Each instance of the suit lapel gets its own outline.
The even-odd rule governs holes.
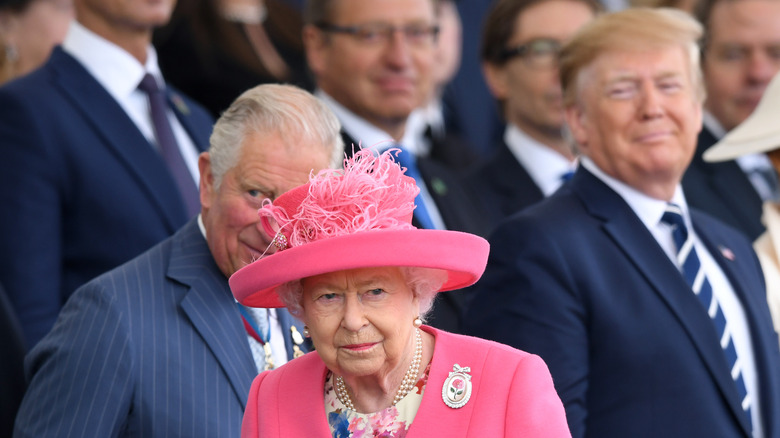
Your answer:
[[[122,108],[104,88],[73,58],[58,47],[52,54],[50,62],[55,73],[54,80],[55,84],[85,120],[89,122],[106,147],[112,150],[117,159],[124,164],[156,207],[160,217],[164,219],[171,232],[175,231],[178,225],[184,222],[187,217],[182,200],[164,163]]]
[[[502,209],[505,215],[509,215],[544,199],[544,195],[523,166],[518,162],[516,157],[511,152],[506,144],[502,142],[496,155],[492,163],[495,167],[492,175],[496,182],[495,191],[502,196],[503,202]]]
[[[592,215],[603,220],[603,229],[623,252],[673,314],[688,335],[724,397],[738,419],[745,417],[737,403],[738,397],[735,386],[730,377],[730,372],[712,322],[699,301],[680,273],[660,247],[651,234],[621,197],[581,166],[571,184],[573,189],[582,199]]]
[[[484,365],[485,357],[468,357],[464,354],[463,349],[453,344],[451,340],[445,336],[438,336],[439,331],[423,325],[422,330],[431,334],[435,337],[435,348],[424,396],[417,415],[408,432],[408,437],[418,437],[429,436],[431,431],[436,430],[439,436],[455,436],[469,429],[469,425],[473,418],[476,405],[474,402],[466,403],[462,408],[453,409],[444,404],[441,394],[441,390],[452,369],[454,364],[471,367],[472,381],[475,388],[479,388],[480,372]]]
[[[732,161],[709,163],[701,167],[707,171],[707,181],[712,187],[713,192],[724,198],[723,203],[729,206],[740,206],[740,208],[732,208],[731,212],[742,223],[749,224],[755,221],[757,216],[756,212],[761,212],[763,201],[753,186],[749,179],[736,162]],[[708,129],[704,128],[700,134],[695,159],[703,163],[703,153],[711,146],[715,144],[718,140]]]
[[[211,125],[206,126],[202,126],[203,120],[196,120],[192,115],[192,110],[183,95],[168,84],[166,88],[168,104],[176,116],[178,121],[187,132],[194,145],[199,153],[208,149],[209,145],[198,143],[198,139],[209,138],[212,127]]]
[[[199,228],[196,220],[191,220],[177,236],[176,242],[172,249],[170,263],[167,273],[168,277],[191,288],[180,303],[182,310],[200,335],[209,351],[214,355],[231,384],[243,407],[246,406],[249,389],[257,371],[233,296],[230,291],[227,280],[215,263]]]

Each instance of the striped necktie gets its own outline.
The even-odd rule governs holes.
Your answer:
[[[732,339],[728,323],[702,267],[694,245],[694,238],[689,234],[683,218],[681,208],[674,204],[668,203],[661,221],[671,226],[673,238],[677,249],[677,264],[681,267],[683,276],[706,310],[713,323],[720,340],[720,345],[724,353],[739,395],[742,408],[745,412],[752,429],[751,401],[746,389],[741,369],[741,365]]]

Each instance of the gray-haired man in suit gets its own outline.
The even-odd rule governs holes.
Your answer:
[[[64,308],[53,330],[35,347],[26,360],[26,371],[31,380],[16,422],[15,436],[124,436],[195,437],[238,436],[250,385],[259,370],[291,360],[301,341],[291,317],[281,309],[258,315],[238,306],[229,289],[227,278],[242,266],[274,250],[271,237],[258,224],[257,210],[262,204],[307,181],[310,173],[338,165],[344,154],[339,122],[329,109],[305,91],[285,85],[261,85],[241,95],[215,124],[210,149],[199,156],[201,213],[170,238],[135,259],[95,279],[76,291]]]

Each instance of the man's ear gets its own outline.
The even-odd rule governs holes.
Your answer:
[[[506,100],[509,93],[509,87],[507,83],[507,75],[505,66],[497,66],[491,63],[483,62],[482,67],[483,74],[487,85],[494,98],[498,100]]]
[[[198,158],[198,166],[200,175],[199,192],[200,200],[202,208],[207,209],[209,208],[215,192],[214,181],[214,176],[211,167],[209,152],[202,152]]]
[[[324,50],[328,44],[327,37],[323,31],[312,25],[305,25],[302,32],[304,46],[308,67],[315,76],[318,76],[320,72],[324,70],[327,60],[327,55]]]
[[[565,106],[564,113],[565,120],[569,131],[579,150],[583,150],[587,149],[588,139],[588,134],[587,127],[588,121],[587,116],[580,105],[577,103]]]

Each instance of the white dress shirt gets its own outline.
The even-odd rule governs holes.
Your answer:
[[[527,135],[515,125],[508,124],[504,134],[504,140],[510,151],[521,165],[525,168],[529,175],[546,197],[555,192],[564,182],[562,175],[576,170],[576,161],[572,162],[562,155],[551,148],[546,146]]]
[[[688,207],[679,183],[670,202],[676,204],[681,208],[689,234],[693,236],[695,249],[704,271],[727,321],[738,357],[742,367],[742,374],[751,402],[751,412],[755,438],[763,437],[757,376],[750,331],[744,309],[732,286],[725,274],[697,235],[691,221]],[[670,226],[660,221],[666,209],[667,202],[650,197],[606,174],[589,158],[583,157],[580,164],[614,190],[628,205],[650,232],[674,265],[681,269],[677,261],[677,250]]]
[[[115,44],[97,35],[76,21],[72,21],[62,47],[69,54],[82,64],[86,69],[118,103],[153,147],[157,147],[147,94],[137,88],[146,73],[153,74],[160,86],[166,86],[158,66],[156,52],[150,44],[147,50],[147,60],[145,65],[140,64],[138,60],[126,51]],[[197,163],[198,151],[189,135],[179,122],[172,110],[168,108],[167,115],[183,158],[197,186],[199,179],[199,172]]]

